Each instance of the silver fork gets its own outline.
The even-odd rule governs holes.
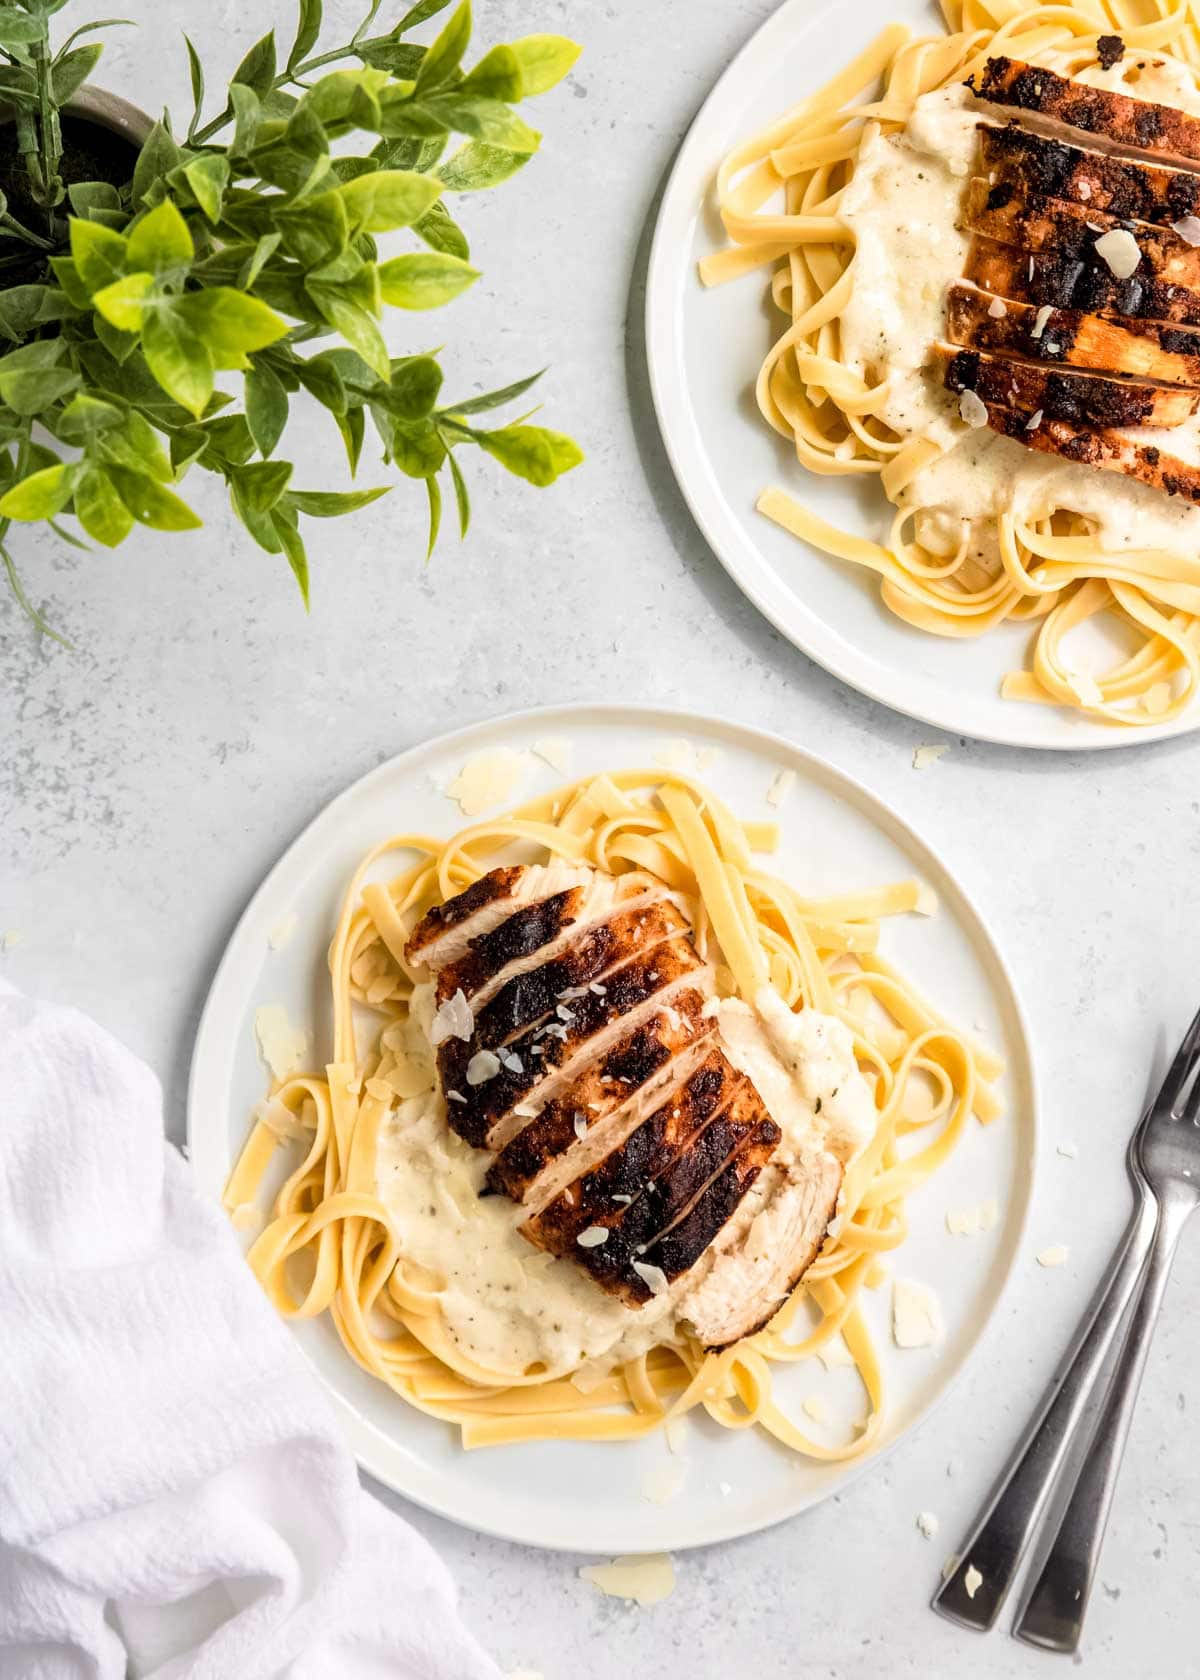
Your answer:
[[[1097,1449],[1084,1467],[1053,1548],[1019,1619],[1018,1636],[1051,1649],[1073,1650],[1078,1639],[1146,1355],[1182,1225],[1200,1197],[1200,1133],[1194,1125],[1200,1100],[1193,1094],[1185,1136],[1180,1113],[1200,1063],[1200,1014],[1196,1015],[1160,1090],[1130,1142],[1129,1168],[1137,1199],[1130,1225],[1072,1345],[959,1554],[959,1563],[934,1596],[933,1607],[947,1618],[981,1632],[993,1626],[1066,1465],[1091,1431],[1085,1424],[1087,1408],[1132,1298],[1140,1301],[1114,1381],[1113,1396],[1096,1431]],[[1144,1171],[1145,1145],[1152,1136],[1156,1183],[1169,1184],[1170,1216],[1163,1212]]]

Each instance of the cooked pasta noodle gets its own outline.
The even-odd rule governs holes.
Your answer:
[[[623,771],[586,779],[445,841],[417,834],[399,834],[370,851],[349,883],[329,953],[334,1027],[330,1064],[280,1083],[260,1113],[226,1189],[230,1212],[256,1200],[277,1148],[294,1145],[303,1151],[276,1197],[270,1221],[249,1250],[249,1262],[281,1314],[303,1318],[329,1312],[350,1355],[413,1406],[456,1425],[467,1448],[550,1436],[610,1440],[641,1436],[697,1406],[728,1428],[759,1427],[813,1459],[841,1459],[864,1451],[882,1428],[883,1370],[861,1309],[861,1292],[881,1280],[880,1259],[905,1239],[905,1198],[947,1159],[973,1114],[985,1124],[999,1115],[999,1059],[951,1025],[877,953],[881,920],[924,904],[916,881],[816,900],[763,869],[758,852],[777,842],[772,825],[744,825],[708,790],[681,772]],[[489,1370],[465,1355],[445,1326],[439,1304],[442,1281],[405,1264],[405,1238],[376,1189],[375,1158],[380,1129],[395,1104],[421,1084],[388,1031],[406,1020],[418,977],[405,958],[406,937],[422,915],[496,866],[512,859],[581,861],[607,872],[649,871],[676,892],[725,992],[751,997],[768,981],[793,1009],[809,1005],[846,1022],[878,1116],[872,1142],[848,1169],[838,1220],[804,1280],[766,1329],[719,1353],[707,1353],[684,1333],[586,1385],[534,1370],[519,1378]],[[773,1399],[772,1369],[807,1358],[841,1332],[867,1389],[870,1417],[852,1439],[836,1447],[813,1441]],[[380,878],[398,855],[399,871]]]
[[[770,349],[757,376],[756,397],[765,420],[792,444],[801,466],[826,477],[877,476],[897,513],[884,543],[837,530],[779,487],[766,488],[757,505],[766,516],[820,550],[877,574],[886,606],[918,629],[951,638],[977,637],[1006,622],[1036,623],[1031,668],[1008,675],[1001,690],[1007,698],[1066,706],[1116,726],[1145,726],[1177,719],[1193,704],[1200,679],[1200,514],[1179,527],[1180,541],[1139,546],[1136,510],[1168,497],[1090,468],[1066,469],[1106,483],[1117,534],[1095,516],[1091,497],[1064,490],[1041,460],[1042,489],[1026,507],[1012,500],[988,513],[982,540],[977,519],[960,527],[938,520],[937,468],[976,437],[943,400],[950,423],[909,433],[900,422],[888,423],[890,369],[847,356],[846,323],[861,284],[855,231],[842,212],[868,147],[908,129],[922,97],[959,86],[997,53],[1088,79],[1101,79],[1098,38],[1118,34],[1127,45],[1127,65],[1151,53],[1160,70],[1177,74],[1194,110],[1200,57],[1198,13],[1186,0],[1075,0],[1070,4],[1032,4],[1027,0],[941,0],[947,34],[913,40],[906,25],[894,24],[830,83],[731,152],[719,170],[715,190],[729,246],[702,259],[700,277],[710,286],[775,263],[771,295],[789,324]],[[1073,669],[1067,639],[1088,620],[1107,621],[1132,650],[1096,676]]]

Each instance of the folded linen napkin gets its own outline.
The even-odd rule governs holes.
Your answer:
[[[450,1578],[422,1538],[362,1491],[324,1394],[248,1271],[222,1214],[194,1191],[184,1162],[162,1140],[160,1090],[151,1072],[96,1025],[74,1011],[33,1003],[0,982],[0,1680],[306,1680],[498,1680],[498,1671],[459,1622]]]

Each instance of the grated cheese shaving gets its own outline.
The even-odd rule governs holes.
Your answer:
[[[633,1269],[646,1285],[654,1296],[662,1296],[668,1292],[670,1285],[665,1273],[660,1267],[636,1260],[632,1262]],[[645,1252],[645,1246],[641,1245],[640,1251]]]
[[[308,1034],[291,1023],[285,1006],[281,1004],[269,1004],[258,1007],[254,1019],[254,1029],[260,1055],[277,1081],[284,1081],[300,1068],[307,1058],[309,1042]]]
[[[1115,277],[1122,280],[1131,278],[1141,264],[1142,251],[1134,235],[1126,229],[1114,229],[1097,240],[1094,247],[1095,252],[1106,264]]]
[[[852,1367],[855,1363],[854,1358],[841,1336],[837,1334],[817,1350],[817,1356],[827,1370]]]
[[[935,1293],[928,1287],[912,1280],[896,1279],[893,1284],[892,1311],[892,1327],[893,1339],[898,1347],[908,1349],[932,1347],[942,1340],[944,1333],[944,1323],[940,1303]]]
[[[440,1006],[434,1016],[429,1035],[430,1044],[436,1047],[452,1037],[468,1042],[474,1033],[474,1019],[472,1009],[461,986],[453,996]]]
[[[766,794],[766,801],[772,808],[779,808],[789,796],[796,781],[796,774],[794,770],[785,768],[780,770],[774,778]]]
[[[256,1231],[261,1229],[264,1223],[263,1215],[254,1204],[247,1202],[237,1205],[232,1211],[230,1216],[233,1227],[240,1232]]]
[[[1035,340],[1041,340],[1048,324],[1054,313],[1054,308],[1050,305],[1044,305],[1039,309],[1034,326],[1031,332],[1031,337]]]
[[[1052,1269],[1062,1266],[1069,1257],[1069,1248],[1065,1245],[1059,1244],[1047,1248],[1038,1253],[1036,1257],[1038,1265],[1046,1269]]]
[[[1059,1156],[1069,1159],[1075,1159],[1078,1155],[1078,1146],[1072,1143],[1058,1145],[1057,1152]]]
[[[1170,684],[1164,681],[1153,685],[1142,698],[1141,704],[1144,711],[1151,716],[1162,716],[1169,708],[1173,698]]]
[[[531,743],[531,751],[558,773],[564,776],[568,775],[573,748],[569,739],[565,737],[548,737]]]
[[[591,1225],[578,1234],[576,1239],[577,1245],[585,1249],[589,1249],[601,1246],[607,1242],[609,1237],[609,1231],[606,1227]]]
[[[912,760],[912,768],[918,771],[925,771],[934,765],[951,750],[947,744],[927,744],[917,746],[914,750]]]
[[[993,299],[988,311],[989,316],[994,319],[1001,319],[1006,317],[1008,313],[1007,303],[1001,298],[997,297]]]
[[[1200,246],[1200,218],[1193,215],[1184,218],[1172,224],[1172,230],[1187,244],[1194,247]]]
[[[268,943],[270,948],[277,951],[285,948],[291,941],[297,928],[299,919],[296,910],[291,910],[268,932]]]
[[[690,1431],[690,1421],[684,1413],[667,1420],[664,1426],[664,1437],[670,1453],[679,1455],[683,1454]]]
[[[6,930],[0,940],[0,948],[6,951],[10,950],[23,943],[25,936],[24,931],[17,929]]]
[[[983,1581],[983,1575],[972,1565],[968,1569],[964,1578],[964,1586],[969,1598],[973,1599]]]
[[[673,1560],[668,1553],[635,1557],[627,1556],[616,1557],[611,1563],[581,1567],[579,1577],[594,1586],[606,1596],[621,1599],[647,1607],[663,1602],[674,1590],[676,1582]]]
[[[933,1512],[923,1511],[917,1514],[916,1525],[919,1531],[926,1540],[932,1540],[938,1533],[940,1526],[939,1518]]]
[[[575,1114],[573,1123],[575,1134],[578,1139],[582,1140],[586,1138],[588,1133],[588,1123],[585,1117],[581,1114]]]
[[[508,800],[530,770],[529,756],[509,748],[502,748],[478,755],[467,761],[446,790],[447,797],[456,801],[465,817],[473,817]]]
[[[657,1465],[649,1471],[643,1480],[641,1493],[644,1500],[657,1505],[665,1505],[679,1494],[686,1478],[687,1467],[685,1462],[677,1460]]]
[[[921,882],[919,886],[916,901],[913,907],[914,913],[929,917],[936,915],[939,909],[939,900],[935,891],[928,884]]]
[[[988,425],[989,416],[987,407],[977,393],[971,390],[966,390],[961,393],[959,405],[960,416],[965,423],[975,429],[982,429]]]
[[[820,1396],[814,1395],[804,1400],[803,1409],[807,1416],[817,1422],[826,1422],[828,1417],[828,1412],[825,1402]]]
[[[466,1075],[467,1083],[473,1087],[480,1085],[494,1078],[499,1074],[501,1065],[498,1057],[492,1051],[482,1050],[473,1056],[467,1066]]]
[[[1026,423],[1025,428],[1026,432],[1032,432],[1037,430],[1041,425],[1044,418],[1044,409],[1038,409],[1030,418]]]
[[[690,742],[682,737],[662,743],[656,751],[654,757],[655,764],[663,768],[679,772],[686,772],[692,768],[693,762],[694,750]]]

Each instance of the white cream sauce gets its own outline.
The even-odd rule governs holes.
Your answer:
[[[432,1090],[399,1104],[380,1129],[376,1162],[377,1192],[389,1213],[405,1259],[439,1282],[445,1326],[465,1356],[493,1370],[521,1374],[538,1365],[557,1375],[585,1366],[592,1378],[670,1338],[687,1314],[687,1295],[711,1269],[704,1261],[666,1294],[634,1310],[607,1294],[573,1261],[555,1259],[536,1250],[518,1233],[524,1212],[503,1196],[480,1197],[491,1156],[466,1144],[447,1126],[442,1096]],[[875,1117],[869,1089],[855,1062],[851,1036],[839,1022],[810,1010],[794,1016],[777,994],[766,990],[757,1001],[763,1023],[746,1007],[722,1003],[719,1024],[731,1060],[750,1075],[784,1134],[781,1161],[791,1161],[801,1148],[829,1147],[845,1159],[869,1140]],[[738,1233],[770,1213],[753,1191],[712,1254],[714,1266]]]
[[[1043,456],[986,429],[971,429],[961,418],[958,398],[944,390],[935,374],[923,371],[933,344],[943,339],[946,288],[962,277],[970,241],[956,226],[965,187],[975,168],[976,130],[983,108],[957,84],[920,98],[906,131],[894,137],[876,136],[866,144],[840,213],[856,234],[857,252],[853,297],[842,318],[842,353],[847,364],[872,379],[889,377],[889,390],[882,418],[902,436],[925,435],[951,449],[918,476],[909,491],[914,504],[932,511],[919,526],[919,537],[940,552],[950,553],[970,527],[973,553],[987,559],[995,548],[988,526],[1005,510],[1028,520],[1053,507],[1071,509],[1095,521],[1097,543],[1110,553],[1129,548],[1160,550],[1191,561],[1200,542],[1200,508],[1120,475]],[[1132,53],[1123,64],[1079,78],[1141,98],[1200,112],[1200,96],[1185,66],[1156,59],[1137,73]],[[1131,429],[1123,434],[1192,461],[1200,461],[1199,416],[1178,429]],[[1139,77],[1134,85],[1121,79],[1128,72]]]

